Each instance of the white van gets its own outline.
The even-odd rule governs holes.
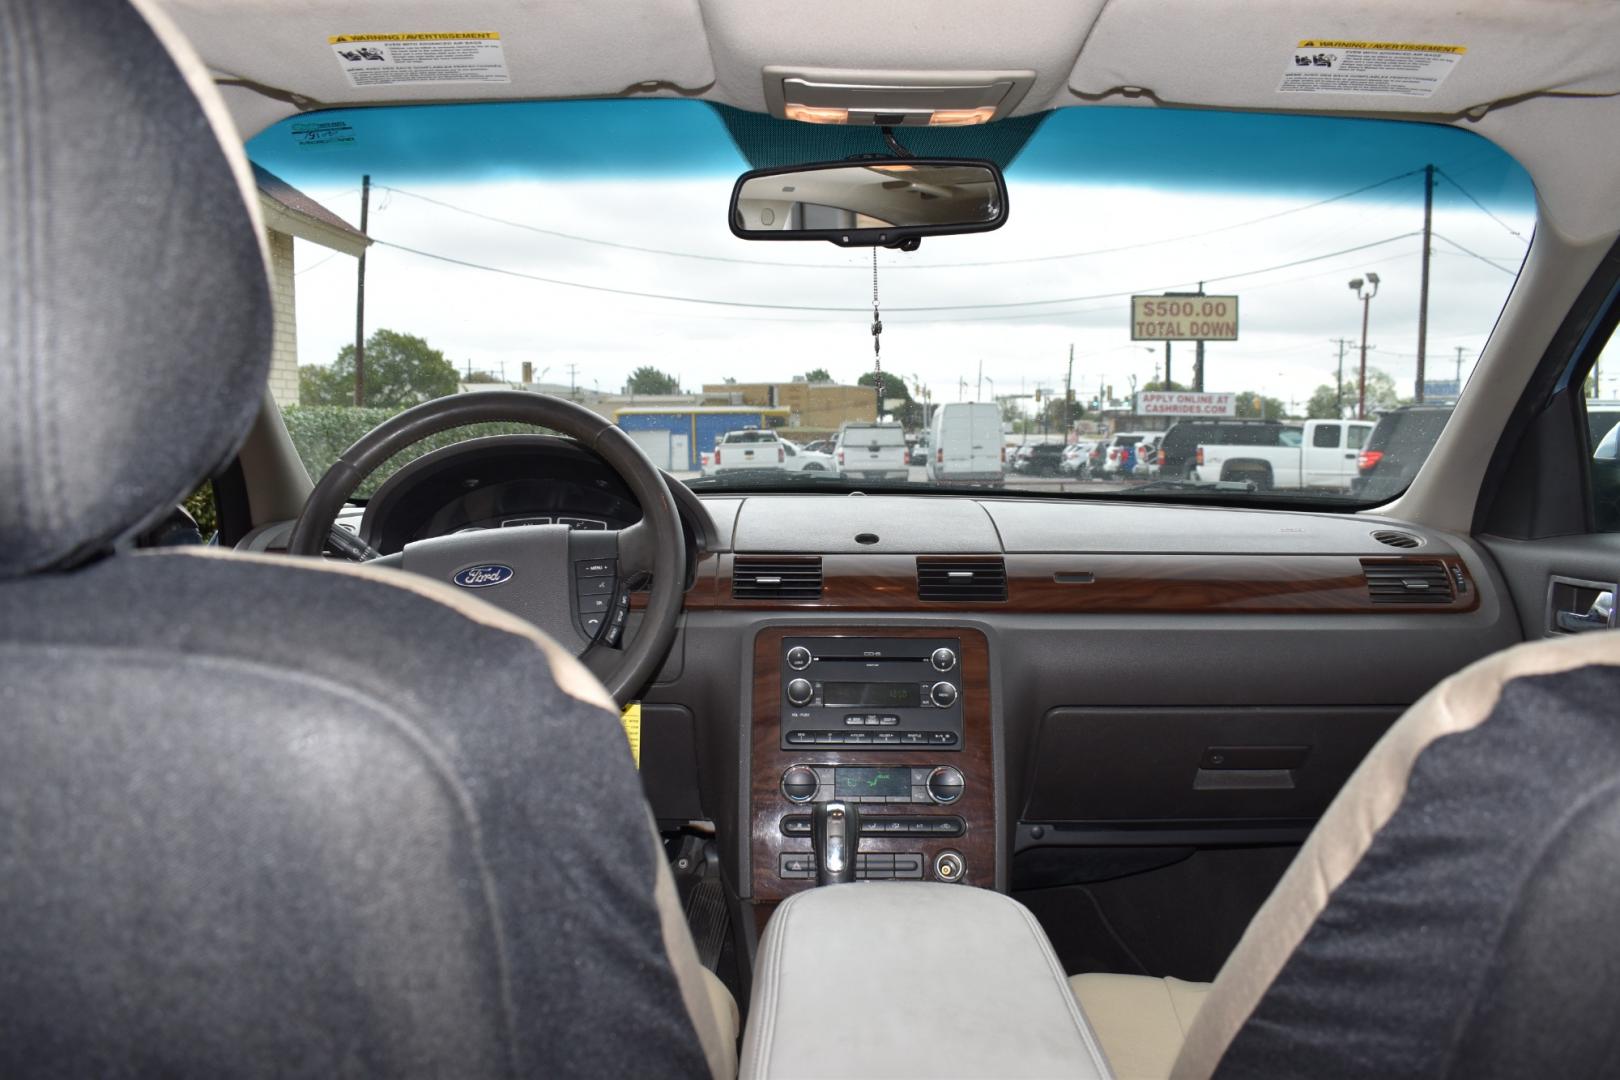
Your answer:
[[[838,435],[835,452],[836,464],[844,478],[860,480],[890,480],[903,482],[909,479],[908,451],[903,428],[898,424],[864,423],[848,423],[843,426]]]
[[[926,467],[929,481],[1001,485],[1004,481],[1005,457],[1002,436],[1000,407],[992,403],[947,403],[936,408],[931,429],[931,454]]]

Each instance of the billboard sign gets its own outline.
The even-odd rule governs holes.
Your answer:
[[[1132,297],[1131,336],[1133,341],[1195,340],[1214,341],[1234,341],[1238,339],[1238,297],[1234,295],[1140,295]]]
[[[1137,394],[1136,414],[1144,416],[1181,416],[1236,417],[1236,395],[1232,393],[1212,393],[1169,391],[1142,391]]]
[[[1424,389],[1425,398],[1454,399],[1460,395],[1461,385],[1458,380],[1425,380]]]

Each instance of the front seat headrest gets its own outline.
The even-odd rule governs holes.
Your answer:
[[[272,323],[264,252],[244,156],[200,61],[162,15],[124,0],[0,0],[0,267],[0,573],[0,579],[78,563],[161,517],[234,454],[259,407],[270,358]]]

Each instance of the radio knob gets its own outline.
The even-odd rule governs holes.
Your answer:
[[[930,698],[937,707],[949,707],[955,703],[959,694],[955,685],[946,681],[935,682],[930,691]]]
[[[927,780],[927,790],[929,795],[937,804],[948,804],[957,801],[962,795],[964,788],[964,777],[955,767],[941,766],[932,771]]]
[[[785,797],[796,804],[810,801],[819,791],[819,779],[814,771],[806,766],[792,766],[784,772],[781,784],[781,789]]]
[[[938,672],[949,672],[955,668],[957,661],[957,655],[952,649],[941,647],[932,653],[930,659],[932,665]]]
[[[801,671],[807,668],[812,661],[812,653],[806,648],[799,645],[790,649],[786,655],[786,662],[791,669]]]
[[[811,683],[804,679],[793,679],[787,684],[786,692],[788,700],[795,706],[802,706],[808,704],[814,696],[814,689]]]

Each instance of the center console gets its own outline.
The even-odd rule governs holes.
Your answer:
[[[754,653],[750,812],[753,898],[769,903],[814,885],[817,878],[815,831],[829,807],[846,814],[857,840],[851,852],[856,880],[911,879],[994,887],[996,856],[994,765],[987,641],[977,630],[866,628],[769,628],[758,633]]]

